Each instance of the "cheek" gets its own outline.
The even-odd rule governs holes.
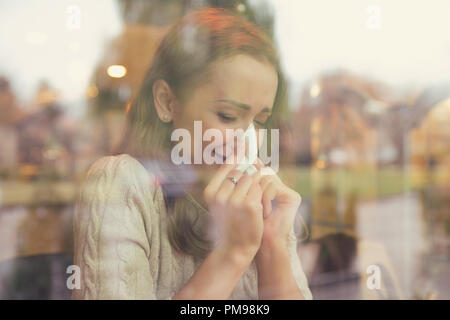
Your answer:
[[[215,133],[213,137],[212,137],[210,141],[207,140],[203,141],[203,136],[202,138],[202,142],[203,148],[211,144],[214,144],[214,146],[219,146],[225,144],[226,140],[226,133],[225,128],[221,127],[217,125],[207,125],[206,127],[204,122],[203,125],[203,134],[209,129],[214,129]]]
[[[236,147],[236,140],[233,144],[231,136],[228,142],[226,132],[227,128],[222,124],[203,128],[203,133],[210,129],[215,129],[216,133],[212,139],[214,141],[204,141],[202,138],[202,150],[205,150],[206,147],[213,145],[217,152],[227,157],[233,152]]]

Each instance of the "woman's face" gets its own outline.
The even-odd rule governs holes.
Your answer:
[[[181,128],[187,129],[190,133],[191,139],[191,163],[194,163],[194,152],[199,150],[194,150],[195,145],[201,148],[201,155],[206,146],[210,145],[212,141],[203,141],[202,137],[194,136],[194,121],[201,121],[203,134],[206,130],[214,128],[221,132],[224,141],[216,141],[222,144],[223,150],[230,150],[231,145],[237,146],[236,139],[232,145],[226,138],[226,129],[241,129],[245,131],[252,122],[257,130],[262,128],[271,114],[277,89],[278,81],[276,70],[267,62],[262,62],[248,55],[237,55],[228,59],[216,62],[209,67],[210,76],[206,82],[198,86],[185,102],[177,108],[173,116],[173,123],[174,129]],[[216,169],[220,164],[207,165],[202,160],[202,164],[195,165],[196,169],[206,172],[210,169]],[[199,139],[200,143],[194,144],[194,139]]]

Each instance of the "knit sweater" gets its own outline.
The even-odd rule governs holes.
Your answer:
[[[203,261],[173,250],[169,242],[167,227],[167,214],[164,195],[153,174],[136,159],[126,154],[104,157],[96,161],[89,170],[80,192],[75,210],[74,223],[75,264],[81,269],[81,289],[73,289],[72,299],[170,299],[188,282]],[[255,260],[250,265],[239,280],[229,299],[258,299],[258,284]],[[296,250],[296,242],[290,245],[291,265],[297,284],[306,299],[313,299]]]

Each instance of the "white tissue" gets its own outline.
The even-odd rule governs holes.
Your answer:
[[[239,164],[236,169],[248,175],[252,175],[257,172],[257,168],[253,165],[257,158],[258,149],[257,142],[256,131],[253,124],[251,124],[244,133],[245,145],[245,155],[243,159]]]

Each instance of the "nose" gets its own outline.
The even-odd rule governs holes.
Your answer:
[[[230,141],[225,143],[225,148],[224,153],[227,157],[234,153],[236,155],[242,154],[251,159],[256,160],[258,148],[257,143],[257,134],[253,123],[249,123],[251,124],[244,130],[243,134],[237,134],[237,132],[234,132],[233,142]]]
[[[249,160],[256,160],[258,148],[257,145],[257,137],[255,128],[252,122],[245,131],[243,135],[239,137],[235,147],[235,152],[236,152],[242,148],[244,148],[245,155],[248,159]]]

